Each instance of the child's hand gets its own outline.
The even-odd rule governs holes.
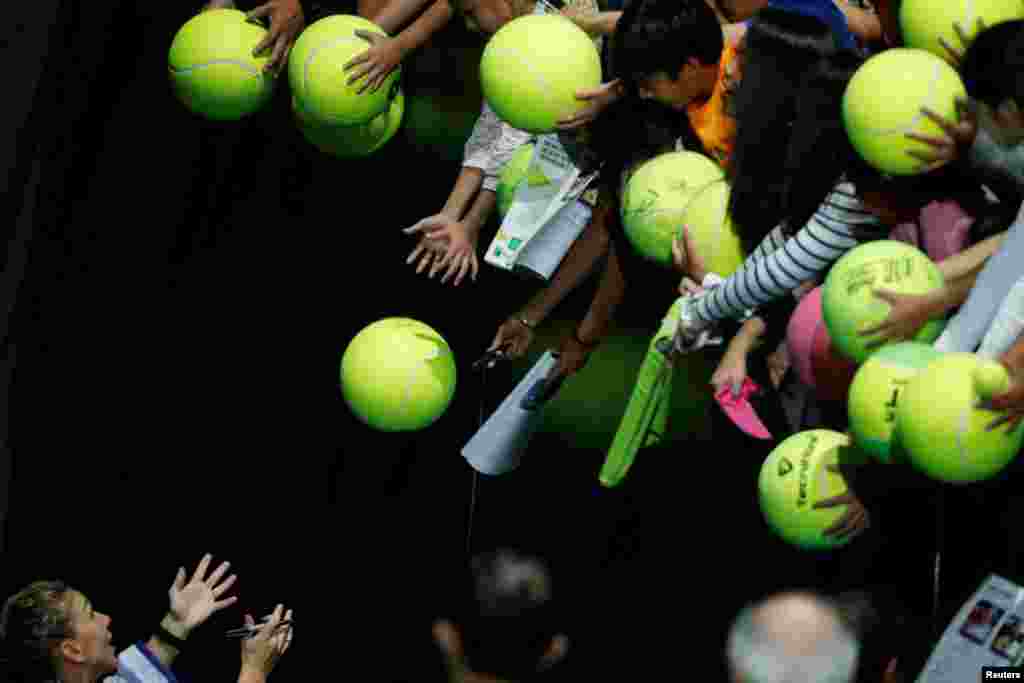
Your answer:
[[[398,40],[378,33],[356,29],[355,35],[367,41],[371,44],[370,48],[350,60],[344,65],[343,70],[348,71],[353,67],[360,65],[352,74],[347,82],[350,86],[365,75],[366,79],[359,91],[360,94],[368,90],[373,93],[378,90],[390,73],[398,67],[404,58],[406,51]]]
[[[787,343],[784,339],[774,351],[766,358],[766,362],[770,380],[775,388],[779,389],[785,377],[791,366],[791,362],[789,354],[789,348]]]
[[[823,534],[841,540],[847,538],[851,539],[861,534],[870,527],[870,517],[867,509],[857,497],[851,487],[845,493],[828,499],[819,501],[813,505],[813,509],[824,509],[846,505],[848,510],[835,524],[824,530]],[[833,464],[828,464],[826,470],[836,473],[840,473],[840,466]]]
[[[620,97],[620,82],[615,80],[590,90],[581,90],[576,93],[576,99],[581,101],[590,102],[587,106],[568,116],[564,117],[557,122],[558,129],[564,131],[574,130],[593,122],[603,111]]]
[[[1008,391],[1000,395],[992,397],[985,406],[989,410],[1003,411],[1002,415],[986,426],[986,431],[992,431],[1005,424],[1008,432],[1012,432],[1024,417],[1024,377],[1020,371],[1012,371],[1011,376],[1011,385]]]
[[[727,387],[731,390],[733,397],[738,398],[744,382],[747,376],[747,366],[745,354],[729,349],[723,357],[711,378],[711,382],[717,394]]]
[[[964,54],[969,47],[972,40],[967,38],[962,26],[959,22],[954,22],[953,27],[961,47],[957,49],[941,36],[937,40],[943,48],[952,59],[954,67],[959,69],[962,65]],[[986,25],[983,19],[979,17],[976,24],[977,28],[976,35],[986,29]]]
[[[458,286],[467,274],[471,274],[471,279],[475,282],[479,267],[476,253],[477,239],[465,225],[442,213],[422,220],[415,225],[402,231],[408,234],[421,233],[422,237],[420,243],[407,259],[407,265],[423,254],[416,271],[420,273],[430,266],[428,277],[432,278],[443,269],[447,269],[441,280],[442,284],[446,283],[454,276],[453,286]]]
[[[970,99],[958,99],[956,104],[959,121],[955,122],[946,120],[927,108],[922,108],[921,113],[936,123],[946,134],[942,137],[935,137],[910,133],[904,134],[908,138],[931,146],[929,151],[908,150],[907,154],[921,162],[917,170],[921,172],[929,172],[957,159],[966,153],[974,143],[978,129],[978,124],[976,103]]]
[[[927,323],[938,315],[938,310],[935,297],[929,294],[919,295],[904,294],[877,289],[874,293],[875,297],[889,304],[890,308],[889,315],[882,323],[860,330],[860,336],[879,335],[867,344],[867,348],[876,348],[890,341],[903,341],[911,339]]]
[[[708,271],[705,261],[699,253],[687,227],[683,226],[680,236],[673,240],[671,248],[674,268],[685,276],[689,277],[698,284],[703,283]]]

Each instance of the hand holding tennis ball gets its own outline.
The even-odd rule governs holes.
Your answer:
[[[1010,385],[1009,373],[1002,364],[970,353],[949,353],[934,361],[911,379],[904,389],[896,412],[896,430],[899,440],[912,464],[928,476],[944,482],[965,483],[987,480],[999,474],[1016,456],[1024,443],[1024,425],[1019,424],[1013,429],[988,430],[989,425],[1000,415],[984,406],[990,398],[1006,392]]]

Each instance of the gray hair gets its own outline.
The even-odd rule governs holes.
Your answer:
[[[730,630],[727,648],[727,657],[733,673],[745,683],[850,683],[855,676],[860,646],[858,638],[836,617],[834,627],[816,632],[811,636],[815,641],[803,643],[811,652],[794,653],[792,644],[783,642],[766,628],[756,606],[748,606],[739,613]],[[827,609],[827,602],[816,600],[822,607]]]

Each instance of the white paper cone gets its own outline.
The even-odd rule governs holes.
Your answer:
[[[513,471],[519,466],[522,455],[542,418],[543,404],[532,410],[522,408],[523,401],[538,382],[543,382],[556,363],[555,356],[549,351],[544,353],[531,369],[464,447],[461,454],[475,470],[483,474],[495,476]]]

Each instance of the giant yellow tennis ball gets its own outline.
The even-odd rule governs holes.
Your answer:
[[[332,15],[316,21],[305,29],[293,45],[288,62],[289,81],[292,91],[304,110],[312,117],[327,125],[357,125],[367,123],[387,110],[397,93],[401,71],[401,66],[391,72],[379,89],[360,94],[359,89],[365,84],[365,76],[349,86],[348,81],[353,72],[344,70],[345,63],[369,49],[370,43],[354,34],[357,30],[386,35],[380,27],[366,19],[350,15]]]
[[[292,106],[299,128],[306,140],[325,153],[341,158],[356,158],[371,155],[392,139],[401,126],[405,102],[404,95],[400,91],[388,110],[374,118],[369,123],[355,126],[333,126],[321,123],[304,112],[298,100],[293,97]]]
[[[1015,0],[902,0],[899,11],[899,21],[904,44],[908,47],[926,50],[953,64],[952,57],[938,41],[941,36],[952,49],[962,50],[964,47],[954,28],[954,23],[959,24],[967,40],[971,42],[978,32],[978,19],[982,20],[987,28],[1006,21],[1024,18],[1024,4]]]
[[[868,346],[876,337],[861,335],[861,330],[877,325],[888,317],[890,305],[874,295],[874,290],[887,290],[903,294],[920,295],[942,288],[944,282],[941,272],[928,256],[914,246],[894,240],[880,240],[860,245],[843,255],[832,267],[824,284],[822,302],[823,317],[834,346],[842,355],[858,363],[865,361],[873,351]],[[945,324],[944,319],[935,319],[925,324],[910,341],[930,343],[938,337]]]
[[[378,430],[391,432],[420,430],[433,424],[448,408],[456,389],[456,364],[451,350],[440,334],[424,323],[409,318],[387,318],[367,326],[352,339],[343,353],[340,375],[343,397],[350,409],[361,421]]]
[[[873,355],[859,367],[849,388],[848,402],[849,428],[859,449],[885,463],[902,460],[902,450],[894,443],[895,437],[896,413],[901,394],[912,378],[942,355],[930,345],[917,342],[905,342],[886,346]]]
[[[254,58],[252,52],[268,33],[265,28],[246,20],[245,13],[237,10],[220,9],[205,11],[187,21],[174,37],[168,53],[169,70],[175,93],[190,111],[214,120],[238,120],[261,109],[272,96],[274,84],[273,76],[263,73],[269,54]]]
[[[934,361],[910,380],[903,392],[897,407],[896,428],[899,440],[912,464],[929,477],[945,482],[966,483],[990,479],[1003,470],[1014,458],[1024,444],[1024,421],[1009,431],[1005,425],[990,432],[985,428],[1000,415],[997,411],[978,408],[980,402],[1005,392],[1011,386],[1007,370],[1000,364],[969,353],[949,353]]]
[[[522,16],[507,23],[492,36],[485,47],[480,64],[480,79],[484,97],[498,116],[515,128],[537,134],[554,132],[558,120],[587,106],[587,102],[576,99],[577,91],[597,88],[601,83],[601,62],[596,47],[586,33],[565,17],[556,14]]]
[[[758,486],[761,511],[769,527],[787,543],[809,550],[822,550],[845,545],[850,539],[838,540],[823,533],[846,513],[847,505],[816,509],[812,508],[816,503],[844,494],[849,489],[842,474],[830,470],[829,465],[839,466],[840,462],[862,463],[865,458],[851,448],[851,440],[845,435],[831,430],[815,429],[794,434],[782,441],[765,460],[760,471]]]
[[[921,162],[907,153],[913,150],[931,152],[930,145],[905,137],[910,132],[939,138],[945,134],[938,125],[921,112],[925,106],[946,120],[957,121],[956,99],[966,97],[965,87],[957,72],[946,62],[927,51],[907,48],[893,48],[876,54],[859,67],[847,86],[842,101],[842,112],[845,129],[851,143],[858,153],[868,164],[885,173],[896,176],[917,174]]]
[[[697,253],[701,256],[708,271],[724,277],[731,275],[744,263],[746,256],[739,236],[728,213],[730,188],[726,180],[722,179],[700,189],[688,203],[683,216],[685,224]]]
[[[722,169],[707,157],[693,152],[672,152],[659,155],[641,164],[629,177],[624,188],[620,210],[624,231],[631,244],[642,256],[663,266],[672,265],[672,242],[678,236],[687,217],[688,206],[699,191],[724,178]],[[705,201],[712,206],[715,196],[708,196]]]
[[[523,180],[527,178],[529,167],[533,157],[534,144],[524,144],[517,149],[502,169],[499,175],[499,180],[496,190],[496,207],[500,217],[504,218],[513,202],[516,192]]]

